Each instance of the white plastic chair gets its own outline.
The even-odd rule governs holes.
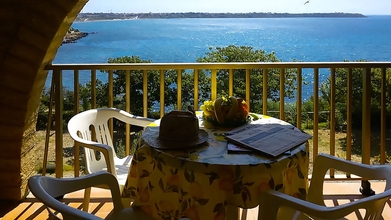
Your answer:
[[[108,121],[113,118],[117,119],[128,124],[145,128],[149,124],[155,120],[147,118],[132,115],[125,111],[114,108],[100,108],[89,110],[79,113],[72,117],[68,123],[68,131],[73,140],[81,146],[84,147],[86,173],[89,174],[99,171],[106,170],[114,175],[117,179],[120,186],[121,193],[126,181],[132,156],[130,155],[123,158],[118,158],[115,151],[110,131],[108,125]],[[90,190],[86,189],[85,192],[84,211],[88,211],[88,207],[90,194]],[[96,151],[101,152],[101,158],[97,160]],[[91,129],[94,129],[96,139],[93,140]]]
[[[124,219],[139,219],[152,220],[152,217],[140,210],[135,210],[131,208],[125,208],[121,202],[119,186],[116,178],[112,174],[102,171],[84,176],[73,178],[56,178],[45,176],[33,176],[29,178],[28,183],[29,188],[35,197],[47,207],[50,219],[62,219],[56,215],[57,212],[61,213],[63,219],[77,220],[86,219],[95,220],[100,218],[92,214],[67,205],[56,198],[61,197],[69,193],[84,189],[90,188],[96,186],[105,186],[111,190],[112,200],[114,208],[110,214],[104,219],[113,219],[117,220]],[[55,211],[54,213],[51,209]]]
[[[384,206],[391,195],[391,166],[387,165],[368,165],[349,161],[325,154],[320,154],[315,158],[313,173],[306,201],[284,194],[280,192],[271,190],[267,191],[260,196],[260,201],[258,219],[261,220],[286,219],[293,219],[293,215],[297,214],[296,210],[300,212],[296,219],[345,219],[344,217],[360,209],[366,210],[364,220],[371,220],[380,219]],[[384,192],[374,195],[362,198],[346,204],[330,207],[326,207],[323,198],[323,185],[326,172],[332,168],[362,177],[368,180],[386,180],[386,184]]]

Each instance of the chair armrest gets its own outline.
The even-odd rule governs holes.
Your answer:
[[[113,151],[109,145],[103,144],[96,142],[88,140],[86,140],[76,136],[77,137],[72,137],[80,146],[84,146],[83,147],[92,149],[98,151],[102,153],[105,159],[106,164],[107,168],[107,171],[111,173],[115,176],[117,176],[117,175],[114,162],[109,158],[114,158]]]
[[[330,155],[321,153],[316,158],[314,164],[314,169],[313,176],[320,176],[324,177],[327,171],[331,168],[350,173],[367,179],[376,180],[382,180],[388,177],[391,173],[391,169],[389,166],[377,165],[371,165],[359,163],[347,160]]]
[[[115,111],[119,114],[114,114],[113,117],[124,122],[132,125],[139,126],[144,128],[148,126],[150,124],[156,120],[154,119],[138,116],[133,115],[123,110],[114,108],[109,108],[113,111]]]
[[[123,205],[121,201],[120,193],[118,183],[116,179],[112,174],[102,171],[91,174],[74,178],[57,178],[42,176],[33,176],[29,178],[28,184],[29,188],[36,198],[43,202],[45,205],[61,212],[68,213],[76,212],[78,215],[85,216],[85,219],[101,219],[97,217],[90,214],[63,204],[55,198],[69,193],[88,188],[95,187],[100,187],[104,186],[111,191],[113,201],[114,209],[119,211],[123,209]]]
[[[276,219],[279,208],[285,206],[299,211],[308,215],[312,217],[323,219],[338,219],[342,218],[355,211],[359,209],[365,209],[369,207],[373,200],[381,200],[379,199],[387,200],[391,194],[391,190],[388,190],[384,193],[375,195],[370,197],[366,197],[349,203],[337,206],[329,207],[312,203],[304,200],[299,199],[277,191],[272,190],[268,190],[261,194],[259,202],[259,219],[261,220],[265,219],[266,220]],[[288,218],[288,216],[283,216]]]

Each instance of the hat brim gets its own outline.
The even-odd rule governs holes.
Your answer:
[[[191,148],[200,146],[208,140],[208,134],[205,130],[201,129],[199,129],[198,136],[198,138],[193,140],[187,141],[164,141],[159,139],[159,127],[147,127],[142,134],[142,137],[145,142],[150,146],[155,148],[164,149],[171,149],[169,150]]]

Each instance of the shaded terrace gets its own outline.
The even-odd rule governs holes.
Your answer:
[[[211,100],[217,97],[216,89],[213,85],[213,74],[218,69],[246,69],[259,68],[263,69],[274,68],[283,70],[287,68],[296,68],[300,74],[302,69],[309,68],[314,72],[314,85],[319,84],[318,71],[322,68],[329,69],[331,74],[338,68],[361,68],[363,72],[363,95],[362,158],[362,163],[371,163],[370,158],[371,141],[370,120],[369,113],[370,107],[371,68],[381,68],[383,82],[382,87],[382,101],[379,107],[382,111],[380,145],[380,163],[384,164],[386,160],[386,126],[384,122],[386,111],[385,104],[386,70],[391,68],[391,62],[377,63],[291,63],[219,64],[152,64],[147,66],[137,65],[109,65],[105,64],[91,65],[51,65],[52,62],[66,32],[87,1],[88,0],[70,0],[65,2],[61,0],[41,1],[14,0],[2,2],[0,6],[0,18],[4,24],[0,28],[0,143],[0,147],[3,152],[0,156],[0,196],[1,204],[9,204],[9,201],[22,201],[28,193],[26,186],[28,177],[36,174],[34,163],[36,155],[32,153],[36,146],[35,135],[35,126],[37,119],[37,111],[42,90],[49,72],[53,71],[56,81],[56,121],[62,121],[61,104],[61,74],[62,70],[88,70],[141,69],[145,70],[152,69],[188,69],[192,70],[203,69],[211,69],[212,77]],[[56,129],[56,152],[58,156],[56,160],[56,177],[62,177],[62,140],[63,128],[57,124]],[[317,136],[318,128],[314,114],[312,157],[317,154]],[[335,127],[331,126],[330,135],[330,154],[335,154]],[[348,175],[336,176],[332,171],[330,175],[331,179],[350,180],[355,178]],[[301,112],[301,88],[299,83],[297,98],[297,112]],[[335,118],[333,105],[330,110],[332,125]],[[246,99],[251,100],[250,88],[248,84]],[[301,121],[301,114],[297,114],[297,126],[300,127]],[[318,106],[314,104],[314,112],[318,112]],[[267,115],[267,108],[264,108],[262,113]],[[347,136],[352,133],[347,126]],[[301,77],[299,73],[297,80],[301,82]],[[349,118],[347,118],[347,125],[351,124]],[[180,90],[178,90],[178,100],[180,99]],[[318,88],[314,86],[314,95]],[[178,101],[178,109],[182,106]],[[347,144],[347,152],[351,151]],[[283,105],[279,110],[283,112]],[[347,153],[348,160],[351,154]],[[196,108],[198,103],[193,103]],[[283,113],[280,118],[284,119]],[[143,106],[145,112],[147,107]]]

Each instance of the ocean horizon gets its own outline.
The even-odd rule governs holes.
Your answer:
[[[335,62],[363,60],[374,61],[391,61],[391,28],[390,30],[391,16],[383,16],[379,15],[356,18],[331,18],[327,17],[319,18],[198,18],[176,19],[136,19],[101,21],[79,22],[72,23],[72,27],[84,32],[92,33],[74,43],[61,45],[53,62],[57,64],[72,63],[107,63],[108,58],[127,56],[138,56],[144,60],[150,60],[155,63],[179,63],[196,62],[197,58],[204,56],[210,50],[207,48],[225,47],[229,45],[244,46],[250,46],[257,50],[263,50],[267,53],[274,52],[277,58],[284,62],[296,61],[317,62]],[[312,73],[303,72],[303,76],[310,84],[303,87],[303,99],[308,98],[312,93]],[[66,88],[73,88],[73,77],[65,73],[63,83]],[[90,80],[89,73],[80,72],[80,83],[84,84]],[[106,74],[97,74],[98,79],[107,82]],[[327,79],[328,75],[320,75],[320,83]],[[50,75],[45,86],[50,87]]]

